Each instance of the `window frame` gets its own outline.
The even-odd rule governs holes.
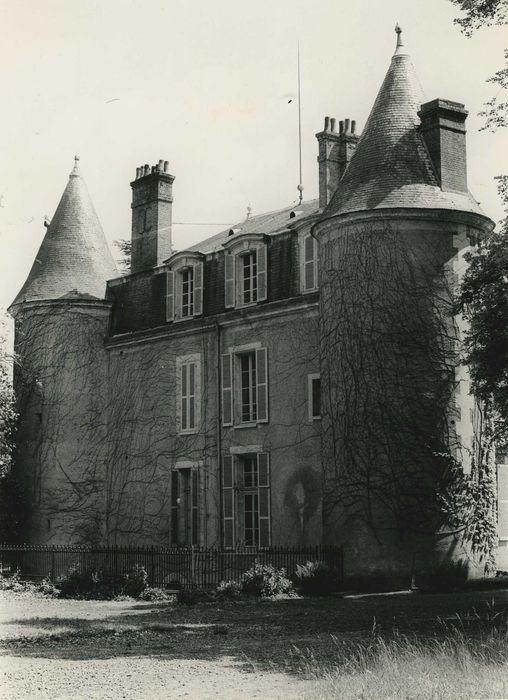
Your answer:
[[[269,366],[268,349],[259,342],[244,346],[231,347],[221,357],[221,422],[223,427],[232,427],[236,428],[253,427],[261,423],[269,423]],[[255,356],[255,361],[250,363],[250,386],[244,386],[244,375],[242,371],[242,358]],[[244,398],[246,389],[249,394],[249,418],[244,420]]]
[[[198,353],[176,357],[176,413],[177,433],[180,435],[195,434],[200,430],[201,414],[201,355]],[[191,407],[193,407],[194,413],[194,425],[187,427],[183,427],[184,421],[184,413],[188,418],[191,414]],[[190,381],[192,374],[194,380],[192,388],[190,385]],[[194,367],[193,374],[191,368]]]
[[[184,251],[175,254],[163,264],[167,266],[166,273],[166,322],[178,322],[187,321],[203,315],[204,262],[205,256],[200,253]],[[191,307],[192,313],[184,314],[184,294],[185,276],[192,269],[192,286],[191,297],[187,306]]]
[[[253,450],[248,448],[246,452],[236,452],[223,456],[222,462],[223,476],[223,548],[230,549],[239,546],[257,549],[264,549],[270,547],[272,534],[271,497],[270,454],[260,449]],[[251,497],[253,507],[251,513],[253,539],[246,540],[247,522],[246,498]],[[247,461],[255,462],[256,483],[245,485],[245,469]],[[253,521],[254,516],[257,522]]]
[[[202,528],[200,506],[202,502],[201,491],[201,470],[203,463],[182,461],[175,463],[170,472],[170,505],[169,542],[170,546],[177,547],[199,546]],[[191,540],[186,542],[179,541],[180,528],[182,516],[186,522],[185,526],[186,536],[189,529],[191,538],[184,537]],[[187,479],[188,495],[181,489]],[[179,512],[181,505],[187,508],[185,513]],[[184,501],[182,505],[182,492],[184,496]]]
[[[256,305],[268,299],[268,252],[267,237],[263,234],[236,235],[232,240],[223,244],[225,258],[224,263],[225,269],[224,288],[226,308],[243,308]],[[245,259],[256,255],[250,267],[255,267],[255,274],[250,277],[253,282],[249,287],[249,297],[245,301]]]
[[[313,422],[321,419],[322,415],[322,409],[320,378],[320,373],[312,373],[308,375],[308,384],[307,388],[308,394],[308,415],[309,421]],[[314,413],[314,382],[319,380],[319,393],[320,397],[319,404],[319,415]]]

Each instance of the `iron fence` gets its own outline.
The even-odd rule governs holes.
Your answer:
[[[208,549],[196,547],[120,546],[94,547],[79,545],[22,545],[0,544],[0,574],[11,575],[18,571],[22,578],[37,580],[48,578],[54,581],[66,575],[71,567],[78,567],[82,571],[98,571],[104,578],[117,577],[127,573],[137,566],[143,566],[148,574],[149,585],[168,588],[189,587],[205,589],[215,588],[222,580],[236,580],[257,561],[285,569],[289,575],[295,573],[297,565],[310,561],[325,561],[335,573],[340,584],[343,578],[343,552],[341,547],[325,546],[253,548],[219,549]]]

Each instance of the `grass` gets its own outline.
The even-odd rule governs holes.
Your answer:
[[[506,611],[498,612],[493,604],[487,604],[486,609],[479,612],[474,608],[464,617],[457,615],[450,621],[441,621],[441,634],[429,638],[401,635],[395,630],[391,638],[377,635],[374,624],[371,637],[353,643],[331,636],[335,659],[323,664],[312,650],[295,647],[294,654],[300,659],[301,671],[307,678],[314,680],[309,698],[315,699],[342,698],[352,699],[377,698],[429,700],[459,698],[508,698],[508,616]]]
[[[21,656],[51,659],[53,665],[68,660],[120,660],[127,655],[129,659],[188,660],[217,663],[233,659],[245,672],[285,674],[290,681],[301,680],[299,698],[383,699],[486,698],[508,698],[508,590],[431,594],[405,593],[334,598],[269,601],[202,601],[193,606],[160,603],[72,601],[21,596],[8,592],[4,595],[11,606],[2,613],[5,626],[3,652]]]

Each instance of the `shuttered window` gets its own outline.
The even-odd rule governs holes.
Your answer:
[[[201,391],[201,369],[200,354],[185,356],[178,357],[176,361],[177,388],[177,402],[178,410],[177,415],[178,429],[180,433],[195,433],[199,429],[200,415]]]
[[[238,545],[252,547],[269,547],[271,542],[270,484],[269,463],[269,453],[256,453],[235,456],[228,455],[223,458],[223,519],[224,547],[233,547]]]
[[[171,471],[171,516],[170,541],[173,546],[187,546],[199,544],[199,470],[197,466],[177,467]]]
[[[166,321],[170,322],[174,320],[174,273],[171,271],[167,271],[166,276]]]
[[[222,424],[225,426],[229,426],[233,424],[233,377],[232,354],[227,353],[222,355],[221,367],[222,381]]]
[[[224,261],[225,267],[225,307],[230,308],[235,306],[235,259],[233,255],[229,253],[225,253]]]
[[[236,353],[229,353],[223,354],[221,359],[222,403],[222,425],[229,426],[235,424],[257,422],[268,422],[269,417],[268,404],[268,373],[267,348],[257,348]]]

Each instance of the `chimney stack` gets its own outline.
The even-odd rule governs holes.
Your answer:
[[[131,182],[132,194],[132,237],[131,272],[136,272],[159,265],[171,255],[172,251],[171,231],[172,219],[172,187],[175,177],[168,172],[168,162],[161,159],[157,164],[151,167],[147,164],[136,169],[136,178]]]
[[[355,150],[359,137],[355,132],[356,121],[347,119],[339,122],[339,132],[335,131],[336,122],[335,118],[324,117],[324,130],[316,135],[319,146],[318,162],[319,166],[319,209],[324,209],[331,199],[346,168]]]
[[[467,193],[466,140],[466,132],[465,123],[468,113],[464,108],[464,104],[441,99],[436,99],[422,105],[418,114],[421,120],[420,128],[435,169],[440,181],[442,191],[462,192]]]

